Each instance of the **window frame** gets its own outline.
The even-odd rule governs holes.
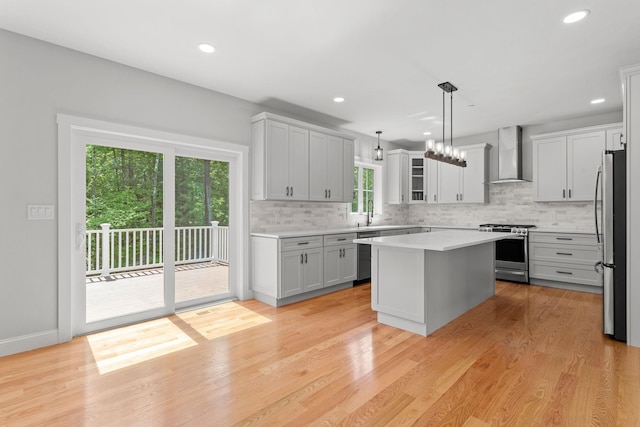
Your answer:
[[[361,215],[366,214],[366,207],[363,206],[363,191],[362,184],[363,168],[374,170],[373,171],[374,176],[373,183],[374,214],[378,215],[382,214],[382,207],[383,205],[382,200],[383,196],[382,187],[382,165],[370,163],[356,161],[354,164],[354,168],[358,168],[358,187],[353,189],[357,191],[357,199],[358,211],[352,211],[353,204],[350,205],[350,213],[356,215]]]

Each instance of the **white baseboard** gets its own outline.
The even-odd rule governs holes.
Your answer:
[[[59,343],[59,338],[58,329],[47,331],[0,340],[0,357],[23,352],[39,348],[57,344]]]

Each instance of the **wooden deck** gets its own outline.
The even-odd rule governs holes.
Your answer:
[[[95,321],[159,307],[164,304],[163,284],[164,276],[162,269],[151,269],[115,274],[111,277],[115,280],[106,280],[100,276],[87,277],[87,322]],[[203,263],[180,266],[176,268],[176,302],[181,302],[199,298],[228,292],[228,266],[223,264],[213,264]]]
[[[602,334],[602,295],[498,282],[497,294],[425,338],[378,323],[371,308],[370,285],[363,285],[276,309],[254,300],[227,303],[74,339],[68,343],[0,358],[0,425],[17,426],[333,426],[626,426],[640,425],[640,350],[610,339]]]

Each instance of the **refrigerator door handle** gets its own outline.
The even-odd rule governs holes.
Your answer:
[[[598,220],[598,211],[597,207],[598,193],[600,179],[602,172],[602,164],[598,168],[596,176],[595,192],[594,199],[594,216],[596,236],[598,245],[600,244],[600,236]]]

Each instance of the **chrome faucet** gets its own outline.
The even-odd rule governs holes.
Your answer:
[[[369,200],[368,202],[367,211],[367,220],[366,225],[368,226],[372,224],[373,216],[373,200]]]

